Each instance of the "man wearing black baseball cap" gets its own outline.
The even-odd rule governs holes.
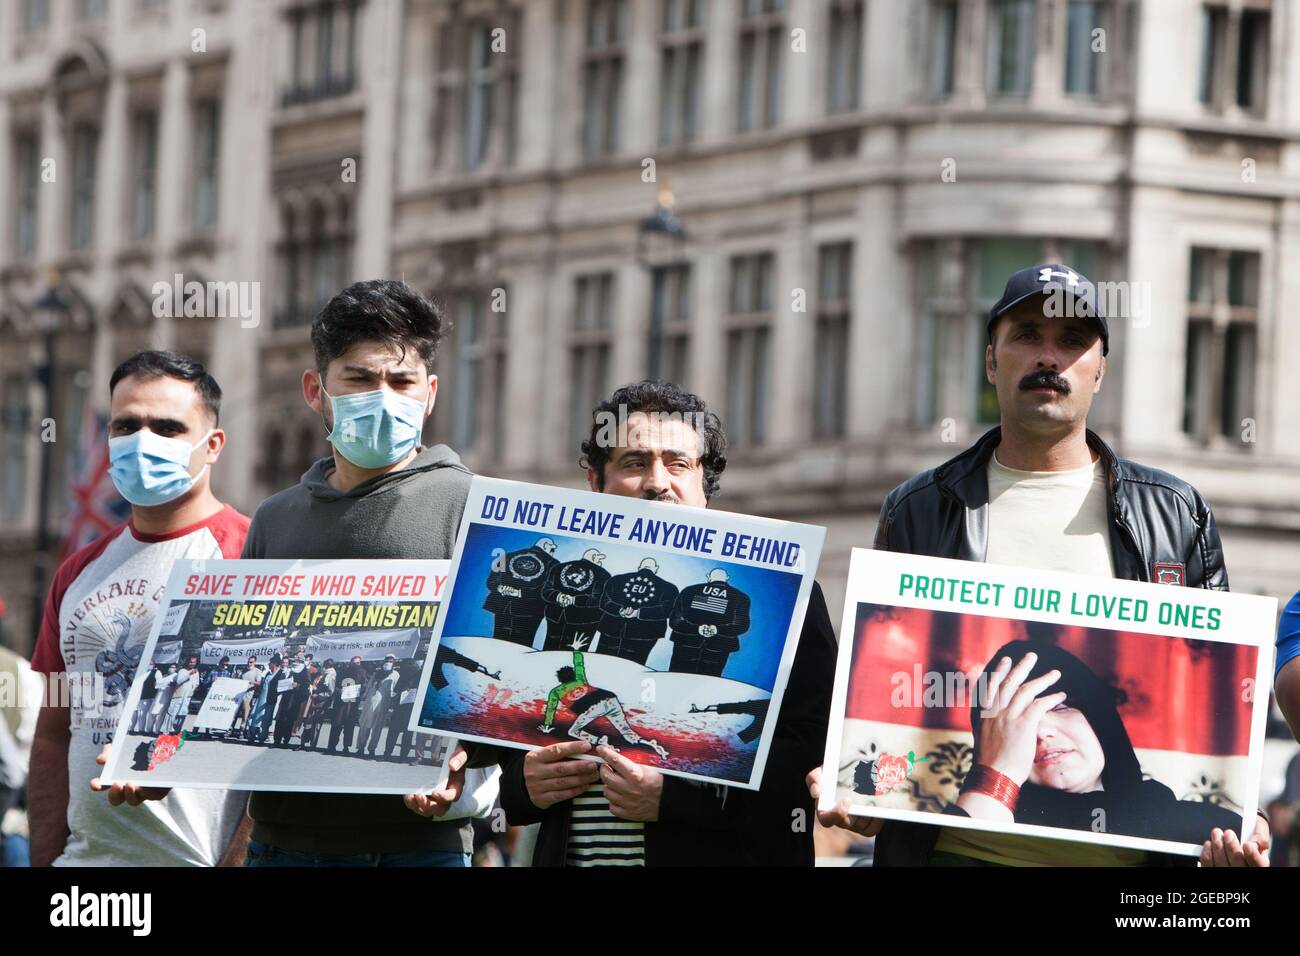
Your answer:
[[[1090,320],[1100,338],[1103,358],[1109,353],[1109,329],[1095,284],[1075,270],[1060,264],[1054,263],[1020,270],[1009,278],[1002,296],[990,311],[988,323],[989,340],[992,345],[994,329],[1000,318],[1027,302],[1031,303],[1030,314],[1083,318]],[[1037,300],[1045,297],[1049,300],[1039,304]]]
[[[955,458],[898,486],[883,501],[875,549],[1152,582],[1228,590],[1219,535],[1209,506],[1193,487],[1168,473],[1119,458],[1085,423],[1105,375],[1110,333],[1096,286],[1077,270],[1055,262],[1014,272],[988,317],[985,368],[997,394],[1001,424]],[[820,819],[867,834],[877,833],[876,865],[1152,865],[1194,861],[1139,851],[974,830],[849,817],[845,804]],[[1004,712],[996,703],[981,715],[979,773],[969,773],[950,814],[993,819],[1000,806],[980,789],[989,780],[1008,780],[1018,788],[1029,776],[1015,753],[1037,747],[1041,717],[1028,724]],[[1244,845],[1230,830],[1207,832],[1201,862],[1207,865],[1265,865],[1270,832],[1263,818]],[[820,770],[808,778],[815,796],[820,788]]]

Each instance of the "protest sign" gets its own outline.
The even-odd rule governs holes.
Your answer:
[[[609,495],[478,478],[474,479],[453,558],[446,613],[439,618],[420,687],[420,705],[412,715],[412,729],[528,748],[576,738],[614,746],[631,759],[681,777],[754,789],[760,784],[775,721],[790,671],[824,538],[823,528]]]
[[[980,842],[979,830],[1197,856],[1214,827],[1250,834],[1258,798],[1276,600],[1247,595],[856,549],[852,555],[824,767],[835,783],[822,791],[821,810],[847,799],[854,814],[944,825],[937,849],[958,851]]]
[[[430,791],[444,785],[452,740],[416,735],[407,729],[414,700],[401,698],[418,683],[447,578],[447,561],[181,561],[172,566],[153,632],[145,644],[138,669],[103,779],[165,787],[401,794]],[[170,665],[157,656],[163,649],[169,658],[201,658],[202,687],[175,718],[167,718],[175,681],[168,680]],[[166,620],[187,620],[184,640],[159,643]],[[228,657],[228,669],[215,672],[212,665]],[[151,677],[151,697],[141,696],[146,679]],[[221,639],[202,639],[217,631]]]

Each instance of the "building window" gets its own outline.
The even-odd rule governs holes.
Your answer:
[[[453,446],[463,453],[475,452],[495,461],[501,457],[504,447],[507,317],[505,312],[491,310],[492,294],[479,291],[467,291],[452,296],[452,352],[454,356],[455,372],[451,430]]]
[[[651,335],[649,354],[649,378],[662,379],[685,387],[689,370],[689,350],[691,319],[691,266],[686,262],[654,268],[652,276],[652,302]]]
[[[780,121],[783,60],[783,52],[787,43],[784,20],[785,0],[737,0],[741,4],[740,49],[737,126],[740,132],[775,127]]]
[[[659,140],[661,145],[675,145],[693,142],[696,137],[704,41],[699,0],[662,0],[662,15],[660,39],[660,97]]]
[[[328,200],[320,198],[312,199],[303,209],[286,203],[280,209],[280,238],[277,247],[279,281],[275,320],[277,328],[308,324],[336,292],[347,285],[350,276],[353,239],[352,206],[345,197],[333,197]]]
[[[83,20],[102,19],[106,11],[107,0],[79,0],[78,5],[78,17]]]
[[[1258,253],[1194,248],[1190,252],[1187,341],[1185,363],[1183,431],[1194,439],[1205,444],[1217,436],[1236,441],[1245,427],[1243,419],[1253,418],[1257,343],[1260,261]]]
[[[988,44],[987,48],[988,88],[991,94],[1006,96],[1027,96],[1030,90],[1034,52],[1034,0],[991,0],[988,10]]]
[[[22,13],[22,28],[24,32],[35,32],[43,30],[49,26],[49,0],[23,0]]]
[[[852,243],[845,242],[822,246],[819,250],[817,314],[814,347],[814,402],[814,437],[821,439],[842,438],[846,432],[847,377],[851,309]]]
[[[571,401],[570,408],[570,443],[574,448],[587,436],[592,408],[609,395],[611,388],[609,377],[612,342],[612,319],[614,284],[613,272],[578,276],[575,282],[575,306],[570,342]]]
[[[1093,241],[990,237],[975,239],[946,239],[922,245],[916,253],[914,273],[919,297],[917,377],[913,396],[917,425],[924,428],[946,417],[968,422],[978,427],[998,423],[1000,415],[996,392],[985,376],[987,312],[1003,293],[1007,279],[1018,270],[1046,262],[1061,262],[1100,283],[1101,248]]]
[[[828,37],[830,48],[827,60],[826,91],[827,113],[834,114],[853,111],[859,108],[862,54],[863,6],[862,0],[834,0],[830,8]]]
[[[1102,4],[1097,0],[1070,0],[1068,5],[1065,74],[1065,91],[1070,94],[1093,97],[1099,94],[1098,78],[1101,54],[1093,52],[1092,48],[1094,31],[1102,28]]]
[[[1216,79],[1225,57],[1228,13],[1227,8],[1206,6],[1202,10],[1202,47],[1199,86],[1199,100],[1207,106],[1214,106],[1216,98]]]
[[[768,437],[768,386],[773,299],[774,257],[770,252],[733,257],[731,261],[730,289],[726,344],[726,362],[727,374],[726,403],[729,440],[738,447],[763,445]]]
[[[31,413],[28,401],[28,378],[26,374],[16,374],[5,377],[3,391],[3,403],[0,407],[0,432],[3,436],[3,460],[0,464],[0,472],[4,477],[0,499],[0,516],[5,522],[5,527],[14,527],[23,514],[27,488],[27,470],[28,438]]]
[[[464,126],[462,136],[464,169],[473,169],[482,163],[487,153],[492,116],[492,96],[494,76],[492,70],[491,29],[487,24],[480,22],[473,25],[470,30],[469,61],[467,69]]]
[[[95,188],[99,131],[97,127],[84,123],[75,125],[72,136],[73,173],[72,182],[71,248],[78,251],[87,249],[93,244],[95,221]]]
[[[931,5],[931,17],[928,90],[932,99],[943,99],[952,95],[954,88],[958,18],[959,6],[957,0],[935,0]]]
[[[133,158],[133,171],[131,187],[131,237],[136,240],[148,239],[154,235],[156,220],[158,132],[158,113],[153,110],[141,110],[135,114],[132,124]]]
[[[326,450],[319,420],[311,424],[270,428],[262,441],[263,456],[260,465],[260,477],[267,489],[274,490],[290,486],[298,482],[300,478]],[[292,419],[291,414],[282,412],[274,417],[281,421]]]
[[[1270,15],[1265,10],[1245,9],[1240,12],[1238,52],[1236,78],[1236,102],[1238,107],[1246,111],[1260,113],[1264,111],[1268,66]]]
[[[208,230],[216,225],[218,218],[218,199],[221,105],[218,100],[210,99],[196,102],[195,110],[193,221],[196,231]]]
[[[290,75],[288,85],[282,93],[282,106],[287,106],[345,95],[355,90],[357,75],[357,56],[360,0],[329,0],[291,9],[287,15],[290,37]]]
[[[315,202],[309,208],[307,226],[306,262],[303,270],[308,288],[308,311],[314,316],[345,283],[344,259],[346,247],[338,232],[337,224],[333,223],[324,202]]]
[[[55,416],[59,428],[66,429],[66,434],[80,436],[85,434],[84,425],[90,378],[88,370],[79,365],[61,365],[57,372],[57,388],[54,396]],[[70,488],[73,482],[79,478],[76,469],[81,450],[79,439],[68,442],[56,442],[51,464],[50,482],[52,488]],[[51,518],[57,525],[62,523],[74,496],[57,496],[50,502],[52,506]]]
[[[592,159],[614,154],[619,149],[622,101],[626,7],[624,0],[589,0],[587,8],[586,37],[583,59],[583,151],[585,158]]]
[[[18,258],[31,258],[36,252],[38,216],[38,195],[41,161],[37,134],[33,131],[25,131],[16,135],[14,144],[16,168],[15,253]]]
[[[448,20],[439,30],[439,68],[436,78],[435,153],[434,164],[436,168],[472,170],[490,162],[498,154],[505,165],[513,163],[516,145],[519,62],[511,38],[519,38],[518,13],[510,12],[505,20]]]
[[[1271,15],[1267,8],[1252,6],[1237,10],[1221,5],[1206,5],[1202,11],[1202,45],[1199,84],[1200,103],[1219,112],[1232,105],[1247,113],[1262,114],[1266,109]],[[1235,34],[1236,44],[1230,41]]]

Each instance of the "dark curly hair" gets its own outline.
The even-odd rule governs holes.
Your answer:
[[[695,426],[701,437],[703,448],[700,461],[704,474],[704,491],[706,498],[712,498],[720,489],[720,479],[727,463],[725,453],[727,441],[721,421],[702,398],[669,382],[647,380],[621,387],[593,410],[590,435],[581,445],[580,467],[593,469],[597,475],[598,487],[603,489],[605,468],[611,457],[611,448],[604,446],[599,437],[604,428],[602,422],[613,416],[620,422],[636,413],[656,413],[678,415],[686,422]]]
[[[442,308],[405,283],[385,278],[354,283],[334,296],[313,320],[311,338],[318,372],[323,376],[329,363],[360,342],[380,341],[396,349],[404,355],[407,348],[414,348],[431,375],[438,347],[447,332],[447,324]]]

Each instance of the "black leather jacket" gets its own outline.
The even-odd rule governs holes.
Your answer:
[[[1229,590],[1218,531],[1208,504],[1192,486],[1169,473],[1120,458],[1095,433],[1087,432],[1087,443],[1102,457],[1107,477],[1111,551],[1116,578]],[[988,521],[987,464],[1000,440],[1000,428],[994,428],[960,455],[899,485],[884,499],[874,549],[983,562],[987,549]],[[926,865],[941,830],[936,826],[888,821],[876,840],[874,865]],[[1152,863],[1159,865],[1195,865],[1195,858],[1152,853]]]

